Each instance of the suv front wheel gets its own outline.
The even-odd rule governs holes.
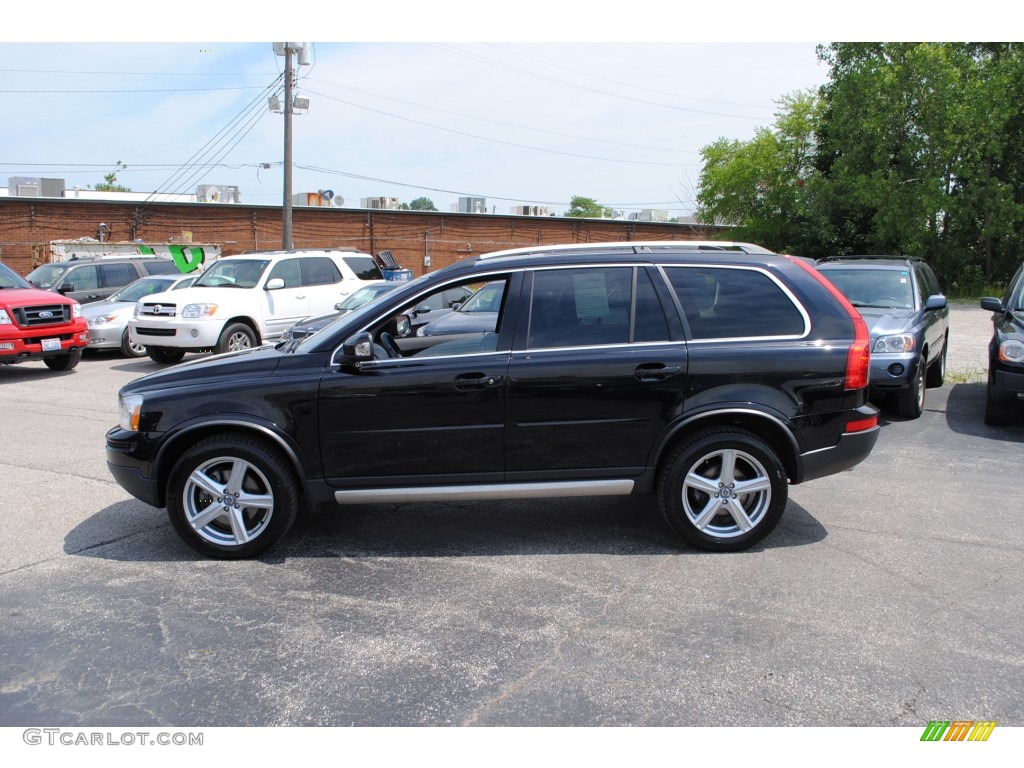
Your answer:
[[[283,537],[295,521],[299,506],[298,484],[290,467],[278,451],[260,438],[223,434],[201,440],[185,452],[175,464],[169,476],[167,490],[167,509],[171,523],[184,542],[197,551],[211,557],[229,559],[252,557],[264,552]]]
[[[250,327],[243,323],[233,323],[224,328],[220,336],[214,351],[218,354],[252,348],[257,345],[256,335]]]
[[[705,430],[678,447],[667,459],[660,473],[658,485],[659,505],[668,523],[685,541],[699,548],[715,551],[735,551],[745,549],[764,539],[778,523],[786,505],[788,492],[786,476],[781,460],[769,445],[753,434],[742,429],[725,427]]]
[[[922,354],[917,362],[914,377],[909,383],[909,387],[897,396],[897,414],[905,419],[915,419],[920,417],[924,410],[926,387],[926,362]]]

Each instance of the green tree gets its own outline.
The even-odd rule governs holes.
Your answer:
[[[117,183],[117,178],[116,173],[122,170],[126,170],[127,166],[119,160],[116,163],[117,168],[103,177],[105,181],[94,186],[94,190],[103,191],[130,192],[130,188]]]
[[[568,217],[593,218],[614,218],[617,214],[613,209],[600,205],[595,199],[578,196],[572,196],[569,211],[564,215]]]
[[[409,210],[432,211],[436,211],[438,210],[430,198],[424,197],[420,197],[411,201],[409,205]]]
[[[820,127],[819,169],[825,182],[818,202],[824,237],[839,252],[887,252],[923,256],[931,261],[946,284],[965,289],[978,287],[987,279],[1002,279],[1019,257],[1024,216],[1020,170],[1022,155],[1019,105],[1024,94],[1021,45],[1015,44],[907,43],[838,43],[819,49],[819,57],[830,66],[830,80],[821,93],[827,105]]]
[[[804,91],[785,96],[778,103],[780,108],[773,128],[758,128],[753,139],[746,141],[720,139],[702,149],[703,166],[699,181],[697,219],[705,224],[722,223],[736,226],[731,239],[752,241],[780,251],[806,251],[808,244],[808,230],[812,228],[809,198],[817,181],[814,167],[816,143],[815,134],[820,113],[820,101],[812,92]]]

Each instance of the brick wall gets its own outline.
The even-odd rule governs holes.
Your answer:
[[[535,217],[407,211],[383,211],[295,207],[293,211],[293,241],[296,248],[354,247],[374,254],[385,249],[391,250],[399,264],[418,275],[441,268],[460,259],[490,251],[543,244],[603,242],[634,240],[683,240],[710,239],[723,230],[663,223],[589,220],[560,217]],[[282,211],[280,207],[198,203],[164,203],[145,205],[136,203],[32,198],[0,198],[0,260],[24,275],[38,264],[49,260],[49,241],[98,236],[100,222],[109,225],[108,241],[166,242],[190,230],[194,242],[221,244],[224,256],[251,250],[272,250],[281,248]],[[424,267],[425,256],[430,258],[430,267]]]

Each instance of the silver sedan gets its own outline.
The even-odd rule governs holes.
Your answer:
[[[153,276],[141,278],[129,284],[107,298],[83,306],[82,312],[88,323],[90,336],[88,349],[119,349],[123,355],[130,357],[140,357],[147,354],[145,346],[131,341],[128,332],[128,322],[132,316],[136,302],[151,294],[189,287],[197,278],[199,274],[185,275],[175,275]]]

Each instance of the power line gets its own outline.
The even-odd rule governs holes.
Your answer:
[[[524,69],[501,63],[483,56],[467,52],[442,44],[425,43],[425,45],[436,48],[445,52],[471,59],[488,65],[547,82],[559,85],[636,103],[640,103],[684,112],[740,119],[757,120],[766,119],[762,116],[739,115],[691,108],[614,93],[574,83],[543,75]]]
[[[683,150],[634,144],[630,143],[564,133],[536,127],[516,124],[443,109],[380,94],[327,81],[307,77],[303,79],[370,96],[451,115],[518,129],[527,130],[561,137],[654,151],[693,154],[700,154],[694,150]]]
[[[515,143],[452,129],[386,112],[306,89],[306,92],[353,107],[378,114],[466,137],[523,149],[586,159],[634,165],[673,167],[698,167],[698,163],[690,163],[646,161],[640,161],[594,156]]]

